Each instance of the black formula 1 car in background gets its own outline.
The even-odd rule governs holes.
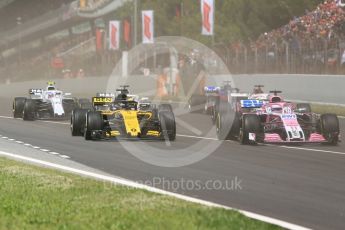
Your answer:
[[[206,86],[204,89],[204,95],[194,95],[189,99],[188,104],[188,109],[191,113],[200,112],[205,113],[211,116],[212,122],[215,123],[219,108],[220,102],[226,102],[230,104],[236,105],[237,102],[241,99],[248,98],[248,93],[243,93],[237,88],[233,88],[230,81],[224,81],[223,86]]]

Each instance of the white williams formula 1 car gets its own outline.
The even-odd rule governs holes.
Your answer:
[[[78,103],[77,99],[71,97],[71,93],[64,93],[56,88],[55,82],[48,82],[45,90],[41,89],[29,89],[29,97],[15,97],[13,104],[13,114],[14,118],[23,118],[23,120],[47,119],[58,118],[62,119],[65,118],[69,118],[72,110],[78,107]]]

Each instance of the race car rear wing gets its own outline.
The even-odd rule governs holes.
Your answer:
[[[92,100],[93,105],[96,106],[108,105],[114,102],[114,101],[113,97],[93,97]]]
[[[29,94],[32,95],[41,95],[43,92],[43,90],[41,89],[29,89]]]
[[[220,88],[221,87],[211,86],[207,86],[203,88],[205,89],[204,90],[206,94],[217,93],[219,92]]]
[[[113,97],[113,99],[116,95],[113,93],[98,93],[97,92],[96,97]]]

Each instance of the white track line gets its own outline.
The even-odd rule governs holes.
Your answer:
[[[40,151],[46,152],[50,152],[50,150],[46,149],[40,149]]]
[[[300,147],[286,146],[279,146],[277,147],[289,149],[294,149],[308,151],[318,152],[329,153],[341,155],[345,155],[345,153],[343,152],[332,151],[326,150],[315,149],[305,148]],[[270,146],[272,146],[271,144]]]
[[[198,136],[184,135],[180,134],[176,134],[176,136],[181,137],[191,138],[196,139],[202,139],[206,140],[219,141],[217,138],[211,138]]]
[[[261,215],[254,213],[236,209],[226,206],[203,200],[179,194],[166,191],[124,179],[107,176],[73,168],[53,163],[32,158],[18,155],[11,153],[0,151],[0,155],[6,156],[11,158],[18,159],[37,164],[73,173],[89,177],[96,179],[110,182],[116,184],[130,187],[138,189],[143,189],[152,192],[173,197],[179,199],[212,207],[223,208],[229,210],[233,210],[237,211],[250,218],[273,224],[287,229],[298,230],[304,230],[309,229],[302,226],[290,223],[277,219]]]
[[[70,157],[66,155],[60,155],[61,158],[69,159]]]
[[[15,119],[12,117],[4,116],[0,116],[0,118],[9,119]]]
[[[66,125],[70,125],[70,123],[64,122],[49,121],[37,120],[40,122],[44,123],[59,124]]]
[[[38,120],[36,121],[44,123],[60,124],[65,125],[69,125],[69,123],[63,122],[50,121]],[[0,116],[0,118],[7,119],[20,120],[22,119],[15,119],[12,117],[4,116]]]
[[[30,147],[34,149],[36,149],[43,152],[47,153],[49,152],[49,154],[54,155],[62,157],[61,158],[69,159],[72,158],[66,155],[62,155],[59,153],[50,151],[51,150],[40,148],[42,147],[34,146],[31,144],[20,141],[18,141],[14,139],[10,139],[7,137],[3,137],[1,134],[0,137],[9,141],[12,141],[18,144],[22,144],[23,146]]]
[[[345,155],[345,152],[340,152],[327,150],[315,149],[305,148],[301,147],[285,146],[276,145],[268,144],[262,144],[264,145],[272,147],[276,147],[290,149],[294,149],[307,151],[320,152],[325,153],[329,153],[341,155]],[[199,136],[183,135],[177,134],[176,136],[189,138],[198,139],[202,139],[216,141],[220,141],[216,138],[198,137]],[[227,142],[232,142],[234,141],[228,140],[224,141]]]

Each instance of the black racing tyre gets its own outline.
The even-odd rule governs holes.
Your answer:
[[[296,108],[297,112],[302,113],[310,113],[312,112],[311,105],[308,103],[298,103],[296,106]]]
[[[101,112],[89,111],[86,116],[86,125],[84,134],[85,140],[91,140],[92,138],[92,136],[91,135],[92,131],[96,131],[103,130],[104,124],[104,122]]]
[[[250,144],[249,135],[249,133],[255,133],[256,135],[260,133],[261,131],[261,124],[260,120],[258,116],[254,114],[245,114],[242,119],[242,126],[240,130],[240,136],[239,134],[240,143],[243,144]]]
[[[13,104],[13,117],[16,118],[22,118],[23,116],[23,112],[26,99],[27,98],[22,97],[18,97],[14,99]]]
[[[229,139],[234,140],[238,140],[239,134],[240,134],[241,124],[241,114],[239,113],[235,113],[235,115],[230,118],[232,121],[231,127],[229,135]]]
[[[217,111],[216,126],[217,136],[219,140],[235,139],[233,138],[239,134],[234,132],[234,124],[236,116],[236,115],[235,111],[231,108],[231,104],[227,102],[219,102],[217,105]]]
[[[219,100],[217,104],[217,109],[219,113],[228,113],[233,111],[232,107],[233,107],[231,103],[226,101],[221,101]]]
[[[229,136],[231,127],[230,121],[228,121],[225,114],[217,112],[216,123],[216,131],[218,140],[227,140]]]
[[[83,135],[86,121],[86,115],[88,111],[89,110],[80,109],[76,109],[72,111],[71,118],[71,124],[70,122],[71,128],[71,132],[72,136],[81,136]]]
[[[216,107],[212,107],[210,112],[211,116],[211,119],[213,126],[216,122],[217,116],[218,116],[216,111],[215,108]]]
[[[190,99],[188,101],[188,111],[191,113],[199,113],[203,111],[204,111],[206,102],[206,96],[200,95],[192,95]]]
[[[162,135],[164,139],[168,139],[170,141],[175,141],[176,137],[176,124],[174,114],[171,112],[166,111],[163,111],[159,112],[159,119],[161,127]]]
[[[216,122],[216,131],[218,140],[234,140],[238,135],[238,130],[236,134],[236,129],[234,128],[238,126],[235,113],[234,113],[230,110],[226,112],[219,112],[217,113]]]
[[[23,120],[26,121],[31,121],[35,120],[36,104],[35,100],[30,99],[26,99],[25,102],[23,110]]]
[[[158,111],[160,112],[165,111],[169,112],[173,112],[172,106],[169,104],[161,104],[159,105],[158,106]]]
[[[219,99],[217,99],[214,106],[211,108],[211,118],[213,126],[215,123],[216,125],[216,120],[218,115],[219,109]]]
[[[335,145],[337,145],[339,140],[339,131],[340,133],[339,122],[338,117],[334,114],[322,114],[320,118],[320,122],[321,132],[325,139],[327,140],[328,144]]]
[[[157,108],[153,108],[152,111],[152,120],[156,120],[155,121],[159,120],[159,116],[158,115],[159,113]]]

